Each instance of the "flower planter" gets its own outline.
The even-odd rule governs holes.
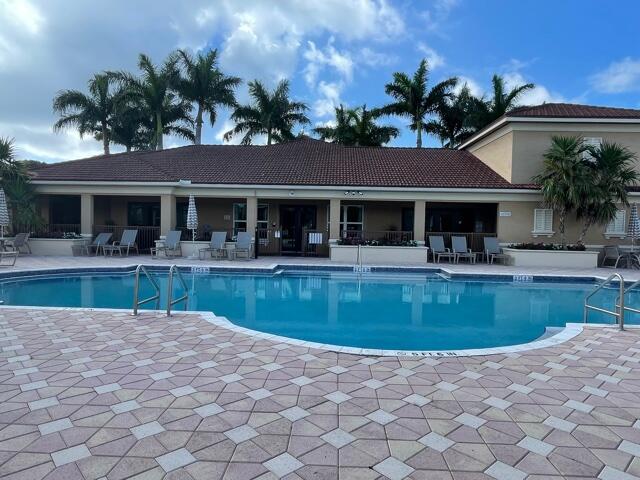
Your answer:
[[[36,238],[30,238],[28,242],[33,255],[56,256],[70,256],[82,250],[82,247],[87,244],[88,240],[84,239],[58,239]]]
[[[360,246],[360,259],[363,264],[381,264],[386,265],[409,264],[423,264],[427,263],[427,257],[428,247],[390,246]],[[358,246],[348,245],[330,245],[330,260],[338,262],[355,264],[358,263]]]
[[[596,268],[598,265],[598,259],[599,251],[580,251],[552,250],[534,250],[507,248],[503,248],[503,252],[510,257],[510,264],[514,266],[525,267],[536,267],[540,266],[545,267],[572,268]]]

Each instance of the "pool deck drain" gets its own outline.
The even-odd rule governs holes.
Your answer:
[[[254,479],[347,479],[406,478],[471,479],[640,478],[640,331],[590,326],[562,344],[534,350],[487,356],[430,358],[361,356],[298,346],[249,335],[210,323],[197,314],[177,314],[170,318],[149,311],[136,318],[119,311],[70,309],[0,308],[0,478],[117,479],[121,478]]]

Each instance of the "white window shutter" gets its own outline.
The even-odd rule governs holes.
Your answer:
[[[583,144],[587,147],[592,147],[597,148],[601,145],[602,141],[602,137],[584,137],[583,140]],[[593,160],[593,158],[591,154],[587,151],[586,150],[583,154],[582,158],[586,160]]]
[[[534,209],[534,227],[533,232],[548,233],[552,232],[553,224],[553,209]]]
[[[609,234],[624,234],[626,230],[626,210],[618,210],[615,217],[607,226],[606,233]]]

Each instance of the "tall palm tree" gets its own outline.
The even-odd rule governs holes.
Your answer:
[[[205,53],[200,53],[195,57],[185,50],[178,50],[179,61],[184,74],[178,81],[177,88],[183,99],[196,104],[197,111],[195,119],[195,144],[200,145],[202,136],[203,114],[208,113],[210,123],[213,127],[216,120],[218,105],[231,108],[237,106],[234,89],[241,83],[241,78],[224,75],[217,66],[217,50],[210,50]]]
[[[8,208],[11,214],[11,219],[15,232],[18,225],[21,228],[32,227],[36,227],[42,223],[42,219],[37,213],[35,207],[35,200],[36,194],[27,171],[27,163],[21,161],[17,161],[15,157],[14,139],[4,138],[0,137],[0,183],[6,194],[7,198]]]
[[[628,149],[617,144],[604,141],[598,148],[588,147],[591,159],[584,162],[587,167],[590,185],[577,209],[577,216],[584,221],[577,243],[583,243],[586,233],[593,224],[607,224],[615,218],[619,204],[629,206],[628,187],[634,185],[639,181],[640,177],[634,168],[635,155]]]
[[[127,72],[116,72],[111,75],[120,80],[128,93],[129,100],[135,102],[144,110],[151,120],[153,135],[153,144],[156,150],[163,150],[163,134],[176,134],[193,141],[194,137],[192,129],[193,121],[190,116],[191,104],[187,101],[180,98],[174,90],[178,81],[177,56],[171,54],[161,66],[156,66],[146,54],[140,54],[138,65],[141,72],[140,78],[134,76]]]
[[[467,137],[473,132],[467,125],[467,118],[475,100],[466,84],[465,84],[459,93],[448,98],[444,97],[437,103],[436,110],[437,118],[428,122],[425,126],[426,131],[437,136],[440,140],[443,146],[450,148],[455,148]]]
[[[591,186],[589,172],[582,157],[587,148],[580,137],[553,136],[550,148],[544,153],[543,171],[534,177],[533,181],[540,185],[544,204],[558,213],[560,242],[563,249],[566,245],[565,224],[568,213],[578,208]]]
[[[110,151],[110,128],[114,111],[114,98],[111,90],[112,78],[107,74],[95,74],[88,82],[88,95],[77,90],[64,90],[57,93],[53,101],[53,110],[62,117],[54,125],[54,131],[59,131],[72,126],[77,128],[82,138],[85,134],[100,135],[103,145],[104,154],[108,155]]]
[[[252,98],[252,103],[248,105],[237,106],[232,114],[230,119],[237,123],[233,128],[224,134],[224,139],[228,140],[237,134],[244,134],[241,144],[251,144],[253,137],[260,135],[266,135],[267,145],[271,145],[273,141],[280,142],[294,138],[292,130],[298,124],[309,124],[310,120],[305,113],[308,109],[306,103],[291,101],[289,97],[289,81],[281,80],[273,90],[269,91],[258,79],[248,83],[249,93]]]
[[[386,114],[396,115],[408,118],[410,122],[409,126],[411,130],[416,132],[416,144],[417,148],[422,148],[422,134],[425,130],[427,116],[435,111],[439,103],[445,97],[450,95],[450,90],[457,84],[457,78],[450,78],[437,84],[431,89],[426,88],[429,74],[427,61],[423,58],[412,78],[403,72],[394,72],[393,81],[385,85],[385,92],[393,98],[393,102],[383,107],[382,111]]]
[[[502,116],[510,110],[517,106],[518,99],[527,91],[536,87],[533,83],[529,83],[516,86],[507,92],[504,79],[501,75],[494,74],[492,78],[492,97],[486,101],[484,98],[475,100],[473,110],[469,117],[468,124],[477,131],[481,129]]]
[[[374,109],[368,110],[366,105],[355,109],[346,109],[342,104],[335,108],[336,118],[336,126],[317,127],[313,130],[320,135],[320,139],[331,141],[335,143],[352,146],[380,146],[387,143],[392,139],[399,135],[399,131],[396,127],[384,125],[377,125],[376,120],[383,115],[380,109]]]

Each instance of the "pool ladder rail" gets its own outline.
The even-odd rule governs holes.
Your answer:
[[[159,310],[160,294],[160,288],[156,280],[144,265],[138,265],[135,272],[135,276],[133,306],[133,310],[132,315],[137,316],[139,307],[154,300],[155,302],[155,309]],[[188,302],[189,291],[185,281],[177,265],[173,264],[169,269],[167,293],[167,302],[166,315],[170,317],[172,307],[178,303],[184,301],[186,310]],[[143,273],[153,287],[155,293],[150,297],[140,300],[139,295],[140,274]],[[185,293],[180,298],[173,299],[173,281],[176,275]]]
[[[640,313],[640,309],[629,306],[625,304],[625,296],[632,290],[636,288],[640,284],[640,280],[636,281],[626,288],[624,278],[620,273],[615,273],[611,275],[592,292],[585,297],[584,304],[584,323],[588,323],[588,311],[593,310],[598,311],[615,317],[620,330],[624,330],[624,326],[625,312]],[[615,301],[615,310],[611,310],[604,308],[594,306],[589,304],[590,298],[608,285],[612,284],[614,280],[618,280],[618,295]]]

